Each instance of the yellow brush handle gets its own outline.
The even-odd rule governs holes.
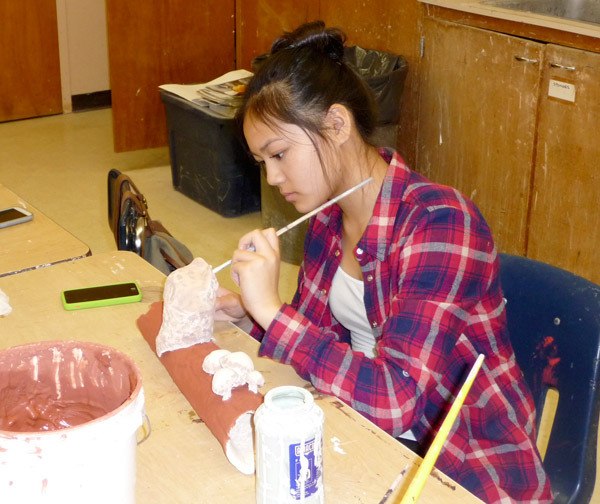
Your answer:
[[[484,355],[480,354],[476,360],[440,428],[402,499],[399,504],[412,504],[416,503],[431,471],[451,430],[461,408],[478,372],[484,360]]]

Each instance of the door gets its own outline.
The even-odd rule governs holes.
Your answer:
[[[424,20],[424,55],[422,63],[417,160],[416,168],[432,180],[455,187],[477,204],[492,230],[498,248],[505,252],[524,255],[535,135],[536,112],[543,44],[506,35],[429,18]]]
[[[5,121],[62,113],[62,102],[56,6],[56,0],[0,0],[0,67],[2,71],[0,82],[0,122]]]
[[[532,199],[531,221],[527,256],[559,266],[589,279],[596,283],[600,283],[600,185],[600,143],[598,139],[600,123],[600,54],[552,45],[548,45],[541,91],[537,149]]]
[[[112,98],[113,130],[115,151],[119,152],[166,145],[166,117],[157,86],[168,83],[189,84],[209,81],[234,68],[235,52],[234,48],[235,34],[234,0],[206,0],[202,2],[191,2],[184,0],[146,0],[142,1],[124,0],[106,0],[110,75]]]

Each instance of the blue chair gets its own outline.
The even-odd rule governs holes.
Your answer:
[[[506,305],[509,332],[516,359],[523,371],[536,403],[538,427],[547,392],[551,387],[559,391],[558,403],[543,463],[551,482],[556,503],[588,503],[593,493],[596,477],[596,458],[598,425],[600,406],[600,287],[567,271],[530,259],[500,253],[500,274]]]

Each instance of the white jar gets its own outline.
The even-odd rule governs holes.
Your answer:
[[[323,411],[314,402],[313,396],[305,389],[293,386],[283,386],[272,389],[265,395],[264,402],[257,410],[254,416],[256,436],[256,504],[320,504],[324,503],[323,474]]]

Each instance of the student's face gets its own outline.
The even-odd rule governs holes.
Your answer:
[[[260,120],[256,119],[250,114],[244,120],[243,128],[245,137],[251,152],[255,160],[265,167],[267,183],[277,187],[285,199],[292,204],[299,212],[304,213],[312,210],[327,200],[331,192],[325,180],[320,160],[315,147],[306,133],[298,126],[280,123],[269,125]]]

